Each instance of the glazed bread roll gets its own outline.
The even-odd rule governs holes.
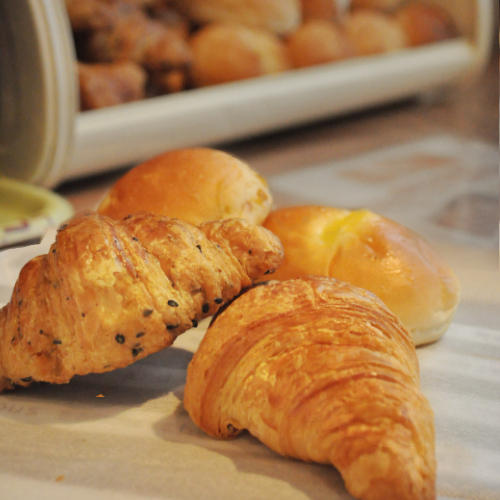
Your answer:
[[[327,207],[305,206],[275,210],[269,216],[263,225],[280,238],[285,249],[285,261],[272,277],[278,280],[284,280],[304,275],[319,275],[330,276],[368,290],[377,295],[411,332],[415,344],[419,345],[436,341],[445,333],[452,319],[459,301],[459,283],[454,273],[437,252],[420,236],[408,229],[390,220],[365,210],[351,211]]]
[[[215,438],[231,439],[245,429],[276,452],[288,457],[334,465],[343,477],[347,490],[355,497],[364,500],[435,500],[436,469],[433,409],[421,391],[417,356],[408,331],[377,297],[366,291],[328,277],[307,277],[253,288],[236,299],[213,320],[188,368],[183,404],[196,425]]]
[[[312,19],[304,22],[302,26],[295,32],[289,36],[286,42],[292,65],[296,68],[305,67],[333,62],[354,56],[354,50],[349,40],[343,31],[337,24],[332,21],[321,19]]]
[[[449,39],[455,36],[456,32],[453,21],[448,13],[440,7],[419,2],[414,2],[405,6],[396,13],[396,18],[403,28],[411,46],[416,46]]]
[[[249,168],[246,164],[224,152],[207,148],[193,148],[171,151],[154,158],[133,168],[113,185],[98,207],[98,212],[115,219],[121,219],[132,213],[147,212],[177,218],[194,225],[213,220],[233,218],[241,218],[256,224],[261,224],[271,210],[272,198],[265,180]]]
[[[191,48],[193,56],[193,62],[190,73],[193,84],[197,87],[201,87],[241,80],[284,71],[291,68],[286,48],[280,38],[270,32],[249,28],[239,24],[213,23],[202,29],[194,35],[191,41]]]
[[[408,46],[408,41],[405,33],[402,27],[395,17],[386,13],[372,9],[357,9],[348,16],[345,22],[345,27],[347,35],[354,47],[358,55],[362,56],[388,52],[402,49]]]
[[[300,0],[174,0],[174,4],[191,18],[201,24],[213,22],[224,22],[241,24],[251,27],[268,30],[277,34],[284,34],[292,31],[298,27],[301,21],[301,9]]]

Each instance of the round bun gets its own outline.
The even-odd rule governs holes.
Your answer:
[[[394,16],[372,9],[357,9],[348,16],[345,22],[345,30],[358,55],[362,56],[388,52],[402,49],[408,46],[408,41],[405,32]]]
[[[262,223],[271,209],[272,199],[266,181],[241,161],[221,151],[205,148],[193,148],[167,152],[133,168],[113,185],[97,209],[99,213],[115,219],[121,219],[132,213],[149,212],[182,220],[197,225],[207,221],[231,218],[241,218],[255,224]]]
[[[281,35],[295,30],[300,24],[302,17],[300,0],[175,0],[176,5],[192,19],[201,24],[217,22],[237,23],[256,28],[264,29]]]
[[[272,212],[263,225],[281,239],[285,253],[285,261],[274,275],[272,279],[284,280],[306,275],[320,275],[333,277],[369,291],[377,295],[411,332],[415,346],[435,341],[445,333],[452,319],[459,301],[459,283],[454,273],[437,252],[421,237],[404,226],[365,210],[351,211],[327,207],[305,206],[280,209]]]
[[[277,73],[290,69],[289,58],[284,44],[278,36],[270,32],[250,28],[237,24],[213,23],[203,28],[194,35],[190,42],[193,59],[190,75],[195,87],[201,87],[258,77],[268,74]]]
[[[296,68],[304,67],[333,62],[354,56],[354,51],[351,44],[341,29],[335,22],[322,19],[312,19],[305,22],[298,30],[288,37],[286,41],[292,64]]]

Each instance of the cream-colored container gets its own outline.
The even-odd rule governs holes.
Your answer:
[[[63,0],[3,0],[0,6],[0,174],[47,187],[53,187],[64,181],[135,163],[172,148],[219,143],[343,114],[369,107],[462,84],[479,74],[487,62],[494,28],[494,0],[426,0],[445,7],[455,20],[462,36],[453,40],[378,56],[352,59],[324,66],[292,71],[278,75],[184,92],[94,111],[78,112],[78,89],[73,41]]]

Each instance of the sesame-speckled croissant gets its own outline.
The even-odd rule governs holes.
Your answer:
[[[434,500],[436,471],[433,412],[420,387],[418,362],[411,335],[394,314],[373,294],[331,278],[321,277],[305,277],[252,288],[237,298],[214,318],[188,368],[184,404],[194,423],[213,437],[229,439],[245,429],[279,454],[307,461],[333,464],[341,473],[347,489],[354,497],[366,500]]]
[[[59,230],[57,237],[48,254],[34,258],[22,269],[9,304],[0,310],[0,390],[37,381],[66,384],[74,375],[108,371],[122,367],[172,344],[177,335],[196,325],[199,320],[215,313],[222,304],[233,298],[260,276],[274,271],[283,260],[282,246],[277,237],[265,229],[239,219],[209,222],[196,227],[178,220],[150,214],[133,215],[120,222],[92,212],[75,220]]]

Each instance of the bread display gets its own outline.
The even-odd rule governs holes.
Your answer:
[[[82,111],[134,101],[141,96],[147,98],[268,75],[320,64],[331,64],[344,59],[385,53],[413,46],[437,42],[458,35],[449,12],[419,0],[409,3],[398,0],[354,0],[350,3],[342,0],[169,0],[65,0],[74,38],[76,53],[81,68],[83,63],[86,77],[80,82]],[[141,66],[146,82],[138,89],[138,78],[131,77],[131,70],[123,73],[106,67],[126,63]],[[94,91],[103,92],[103,97],[95,96]],[[120,91],[113,90],[119,85]]]
[[[301,460],[333,464],[339,471],[350,494],[362,500],[435,500],[435,479],[436,471],[433,412],[419,385],[419,365],[410,334],[398,319],[373,294],[327,277],[306,277],[252,288],[234,301],[215,318],[188,367],[184,398],[184,405],[195,424],[211,436],[223,439],[234,438],[245,429],[279,454]]]
[[[295,32],[287,38],[287,46],[292,64],[295,68],[299,68],[329,63],[352,57],[354,53],[354,47],[342,28],[337,24],[332,21],[321,19],[312,19],[307,21]]]
[[[48,254],[32,259],[21,271],[10,302],[0,310],[0,391],[17,385],[26,386],[37,380],[59,384],[68,382],[74,375],[105,372],[122,367],[171,345],[177,336],[212,314],[260,276],[275,271],[282,259],[282,248],[278,239],[267,230],[238,219],[205,223],[197,228],[181,221],[151,214],[132,216],[120,222],[95,213],[78,218],[59,230],[57,237]]]
[[[212,23],[201,29],[191,38],[190,44],[192,52],[193,63],[190,70],[191,81],[197,87],[203,87],[268,75],[285,71],[291,67],[286,49],[282,40],[271,32],[247,27],[239,24],[219,23]]]
[[[414,343],[418,345],[429,343],[438,339],[444,334],[452,320],[459,300],[459,283],[454,273],[441,256],[419,235],[397,223],[366,210],[351,211],[328,207],[305,206],[279,209],[272,212],[263,225],[279,237],[285,250],[285,260],[272,279],[285,280],[304,275],[318,275],[329,276],[368,290],[377,295],[411,332]]]
[[[217,219],[240,218],[256,224],[262,223],[271,210],[272,200],[266,181],[241,161],[224,152],[208,148],[192,148],[170,151],[143,163],[130,170],[113,185],[100,204],[97,211],[102,214],[118,220],[135,212],[149,212],[178,218],[194,225]]]

